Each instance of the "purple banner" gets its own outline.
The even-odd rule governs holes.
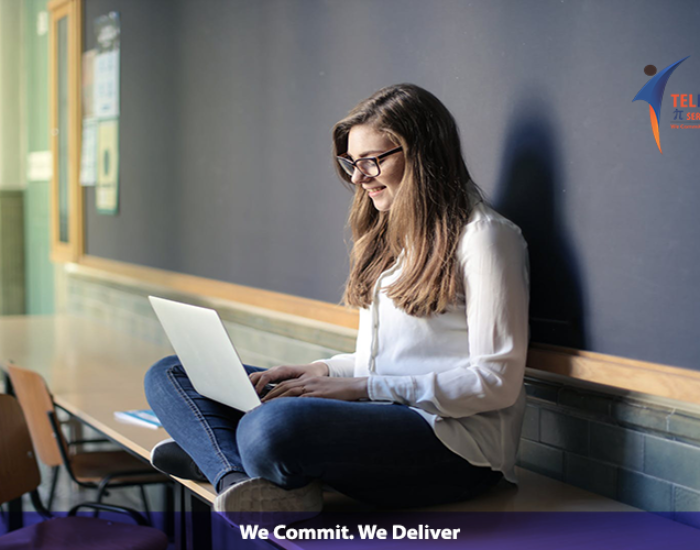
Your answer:
[[[213,549],[244,548],[285,548],[289,550],[342,549],[414,549],[461,548],[473,550],[593,550],[613,548],[619,550],[700,549],[700,522],[700,512],[664,513],[636,512],[463,512],[459,513],[417,512],[374,512],[368,513],[326,513],[307,520],[285,514],[240,514],[233,516],[206,513],[178,514],[173,518],[161,513],[150,514],[156,528],[164,529],[166,525],[180,525],[169,533],[171,541],[181,529],[197,529],[193,539],[207,545],[211,539]],[[25,527],[37,523],[41,520],[35,513],[23,513],[22,518]],[[128,517],[115,514],[102,514],[103,519],[134,524]],[[4,513],[0,522],[0,534],[7,530],[9,515]],[[0,550],[14,537],[0,537]]]

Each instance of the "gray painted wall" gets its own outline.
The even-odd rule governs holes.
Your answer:
[[[695,157],[700,143],[700,130],[672,130],[672,93],[700,93],[700,3],[693,1],[606,1],[308,0],[86,1],[87,48],[92,47],[92,19],[112,9],[122,13],[121,212],[116,218],[96,215],[92,190],[88,191],[87,244],[89,254],[333,302],[339,301],[348,268],[348,235],[344,227],[351,196],[334,177],[330,157],[330,127],[356,103],[382,86],[407,80],[428,88],[444,101],[460,123],[465,154],[471,173],[496,208],[521,226],[530,247],[532,266],[532,341],[552,343],[699,370],[700,256],[697,252],[699,195]],[[651,133],[647,104],[630,101],[649,78],[642,69],[650,63],[661,69],[689,54],[667,85],[660,119],[662,156]]]

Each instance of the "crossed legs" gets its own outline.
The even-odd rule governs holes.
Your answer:
[[[380,506],[395,507],[427,506],[470,498],[497,482],[503,474],[486,467],[475,467],[445,447],[437,438],[429,424],[416,412],[401,404],[381,405],[368,402],[350,402],[320,398],[276,398],[245,414],[201,396],[194,389],[176,356],[169,356],[155,363],[146,375],[145,385],[148,401],[168,432],[191,457],[215,487],[223,476],[231,472],[242,472],[251,477],[262,477],[286,489],[296,489],[318,479],[342,493],[363,502]],[[248,373],[263,369],[245,366]]]

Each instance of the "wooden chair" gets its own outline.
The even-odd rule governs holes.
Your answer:
[[[0,505],[19,498],[26,493],[30,493],[35,509],[43,518],[48,520],[10,532],[0,537],[0,547],[21,549],[82,550],[100,548],[116,550],[120,549],[145,550],[165,550],[168,543],[167,537],[159,530],[146,526],[146,519],[134,510],[98,503],[83,503],[70,510],[65,518],[52,518],[51,513],[43,507],[37,491],[41,479],[28,428],[20,406],[14,396],[2,394],[0,398]],[[76,516],[80,508],[121,513],[127,515],[135,521],[136,525],[122,523],[95,518]]]
[[[4,367],[8,373],[12,387],[24,413],[37,454],[42,463],[53,469],[53,475],[47,509],[51,510],[60,466],[63,464],[71,479],[80,486],[97,490],[96,501],[100,503],[108,488],[139,486],[146,513],[150,516],[144,485],[171,482],[168,477],[155,471],[150,465],[122,450],[106,451],[88,451],[78,452],[74,450],[77,444],[104,442],[108,440],[74,441],[68,444],[58,422],[52,397],[42,377],[38,373],[9,364]]]

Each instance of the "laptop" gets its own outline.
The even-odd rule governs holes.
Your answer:
[[[198,393],[213,400],[246,413],[260,405],[261,401],[217,312],[211,309],[190,305],[149,295],[149,300],[189,378]],[[272,388],[275,384],[268,384],[263,395]]]

